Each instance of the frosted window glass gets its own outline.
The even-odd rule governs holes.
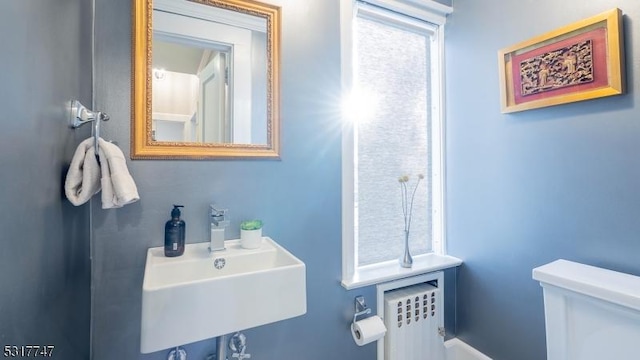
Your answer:
[[[395,259],[403,255],[404,243],[404,220],[401,204],[401,193],[398,178],[405,174],[410,176],[409,187],[412,191],[419,173],[425,175],[416,193],[410,232],[411,255],[423,254],[431,251],[432,232],[430,134],[431,103],[430,98],[430,53],[431,35],[393,26],[365,18],[356,18],[356,50],[355,85],[367,94],[372,94],[367,105],[374,114],[356,124],[356,202],[355,206],[356,222],[355,232],[359,266]]]

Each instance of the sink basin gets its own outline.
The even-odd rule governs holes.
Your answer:
[[[210,253],[208,249],[209,243],[186,244],[183,256],[170,258],[164,256],[164,247],[148,248],[143,284],[141,331],[141,353],[149,353],[254,327],[306,314],[306,272],[304,263],[268,237],[264,237],[260,248],[250,250],[241,248],[239,240],[225,241],[226,251]]]

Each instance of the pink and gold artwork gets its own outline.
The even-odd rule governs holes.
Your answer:
[[[512,112],[619,94],[623,92],[622,76],[623,72],[621,14],[620,9],[614,9],[602,14],[578,22],[500,51],[499,56],[502,112]]]
[[[519,72],[521,84],[521,94],[524,96],[591,82],[594,80],[592,39],[588,39],[569,46],[553,50],[521,61],[519,65]]]

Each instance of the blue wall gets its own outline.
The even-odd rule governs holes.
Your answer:
[[[228,207],[232,218],[231,237],[237,237],[239,221],[244,218],[259,217],[265,221],[265,232],[305,262],[307,267],[308,313],[301,317],[247,331],[249,352],[259,359],[371,359],[375,357],[375,344],[357,348],[350,335],[348,325],[353,314],[353,297],[363,293],[373,306],[375,297],[373,288],[348,292],[339,285],[341,269],[341,141],[339,111],[340,72],[339,13],[338,2],[321,0],[305,1],[275,1],[282,6],[281,107],[282,133],[282,161],[129,161],[129,168],[136,181],[141,198],[139,202],[116,210],[102,211],[98,200],[92,206],[93,226],[94,296],[93,319],[93,359],[166,359],[166,351],[140,357],[139,353],[141,290],[146,248],[163,245],[163,227],[173,203],[184,203],[188,242],[208,241],[208,205],[214,201]],[[111,121],[103,127],[103,136],[118,143],[128,157],[130,136],[130,13],[130,1],[97,0],[96,102],[98,107],[111,115]],[[214,349],[214,340],[188,345],[190,357],[201,359]]]
[[[638,73],[638,48],[633,19],[640,14],[640,5],[633,0],[612,2],[538,1],[458,0],[448,23],[446,36],[447,76],[447,195],[449,252],[466,261],[458,273],[457,332],[461,338],[497,360],[545,358],[542,290],[531,278],[531,269],[560,257],[640,275],[640,268],[634,256],[640,248],[635,236],[640,231],[640,196],[633,185],[640,184],[639,143],[640,125],[635,114],[638,97],[634,92],[634,75]],[[375,346],[357,347],[347,333],[354,295],[362,294],[373,300],[373,288],[348,292],[340,287],[340,125],[337,106],[340,87],[339,11],[337,2],[280,0],[283,9],[282,48],[282,161],[130,161],[130,169],[137,182],[142,200],[120,210],[102,211],[99,202],[92,204],[94,277],[93,359],[165,359],[165,353],[138,356],[141,285],[146,248],[162,245],[162,230],[172,203],[184,202],[189,242],[207,241],[207,205],[213,201],[229,206],[236,230],[239,219],[256,216],[265,219],[267,233],[307,263],[308,312],[305,316],[247,331],[251,352],[264,359],[373,359]],[[618,5],[625,12],[628,94],[620,96],[506,115],[500,114],[496,50]],[[97,0],[96,106],[113,115],[104,128],[104,136],[119,143],[127,155],[130,136],[130,1]],[[188,346],[191,356],[200,357],[213,349],[213,340]]]
[[[90,291],[91,269],[89,257],[89,206],[74,207],[65,199],[63,191],[64,178],[76,145],[90,135],[90,125],[73,131],[68,126],[68,109],[71,98],[81,100],[86,106],[91,106],[91,2],[78,0],[51,1],[25,0],[0,2],[0,95],[0,188],[0,214],[0,290],[0,342],[3,346],[40,345],[55,345],[51,355],[56,359],[82,360],[89,358],[90,338]]]
[[[562,258],[640,275],[640,190],[640,108],[636,84],[640,67],[640,46],[638,42],[640,5],[636,0],[603,1],[555,0],[525,1],[479,0],[456,0],[447,27],[446,40],[447,92],[447,196],[448,244],[450,254],[462,258],[464,262],[458,273],[457,314],[458,336],[496,360],[537,360],[546,358],[542,290],[531,278],[531,270],[535,267]],[[497,62],[497,50],[582,19],[613,8],[623,9],[624,17],[628,91],[626,95],[611,97],[511,114],[500,114]]]

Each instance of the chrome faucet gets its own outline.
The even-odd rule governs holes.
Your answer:
[[[225,250],[225,229],[229,224],[230,222],[227,215],[228,209],[222,209],[215,204],[210,204],[210,216],[211,222],[210,231],[210,246],[209,248],[210,252],[219,251]]]

